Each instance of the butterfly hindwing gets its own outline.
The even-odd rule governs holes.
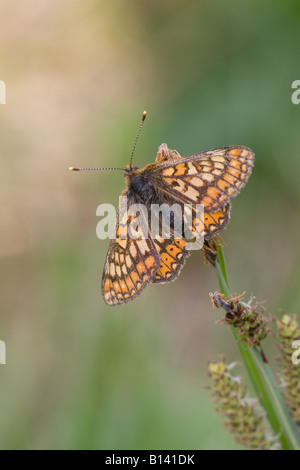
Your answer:
[[[217,211],[212,213],[208,212],[204,212],[203,216],[204,230],[204,239],[212,238],[220,232],[225,228],[229,220],[230,216],[230,202],[226,206],[221,208]]]
[[[163,283],[173,281],[179,274],[184,264],[186,259],[191,253],[185,249],[186,244],[185,240],[181,239],[167,239],[169,240],[157,237],[154,241],[160,256],[160,265],[155,277],[153,281],[155,283]]]

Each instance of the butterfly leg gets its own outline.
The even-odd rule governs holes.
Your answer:
[[[165,161],[172,161],[172,160],[181,158],[181,156],[176,150],[172,150],[168,148],[167,144],[163,143],[164,144],[161,144],[158,150],[157,155],[155,162],[157,163]]]

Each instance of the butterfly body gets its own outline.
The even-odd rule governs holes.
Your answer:
[[[151,175],[150,171],[146,168],[142,170],[137,168],[132,169],[131,172],[129,169],[125,174],[125,181],[128,191],[132,196],[136,198],[137,202],[148,204],[155,203],[154,201],[158,198],[157,192],[155,186],[151,181]]]
[[[148,222],[151,218],[151,204],[178,204],[181,208],[188,203],[192,208],[192,224],[190,228],[195,232],[200,231],[206,240],[211,238],[225,228],[229,219],[231,198],[238,194],[249,178],[254,162],[254,154],[251,149],[243,146],[233,146],[216,149],[182,158],[177,151],[169,149],[165,143],[159,147],[155,162],[147,165],[141,169],[128,165],[125,169],[125,180],[126,188],[121,195],[127,197],[128,209],[134,204],[142,204],[148,209]],[[177,277],[183,266],[184,262],[189,255],[184,237],[175,236],[171,219],[171,235],[166,239],[162,233],[153,238],[150,227],[147,238],[134,239],[123,236],[132,220],[132,216],[126,210],[120,220],[117,216],[115,238],[111,240],[103,271],[102,290],[103,298],[108,305],[119,305],[137,297],[149,282],[160,283],[172,281]],[[205,212],[200,221],[195,209],[198,204],[203,204]]]

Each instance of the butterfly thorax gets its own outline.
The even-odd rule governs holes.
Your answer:
[[[151,177],[151,168],[154,164],[150,164],[145,167],[146,168],[140,169],[137,167],[132,167],[131,168],[129,164],[125,169],[125,180],[127,189],[130,197],[132,197],[138,202],[144,203],[148,204],[157,202],[158,195],[155,186]]]
[[[166,143],[160,145],[156,158],[155,163],[149,164],[144,168],[140,169],[137,167],[132,167],[131,163],[125,167],[125,178],[126,186],[130,196],[131,196],[139,202],[144,202],[147,204],[161,202],[161,193],[155,184],[155,179],[153,175],[153,170],[157,165],[164,162],[173,161],[181,157],[177,151],[169,149]]]

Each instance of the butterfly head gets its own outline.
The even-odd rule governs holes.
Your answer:
[[[127,164],[124,170],[124,175],[125,177],[128,176],[132,175],[132,173],[139,169],[137,166],[132,166],[130,162],[128,165]]]

